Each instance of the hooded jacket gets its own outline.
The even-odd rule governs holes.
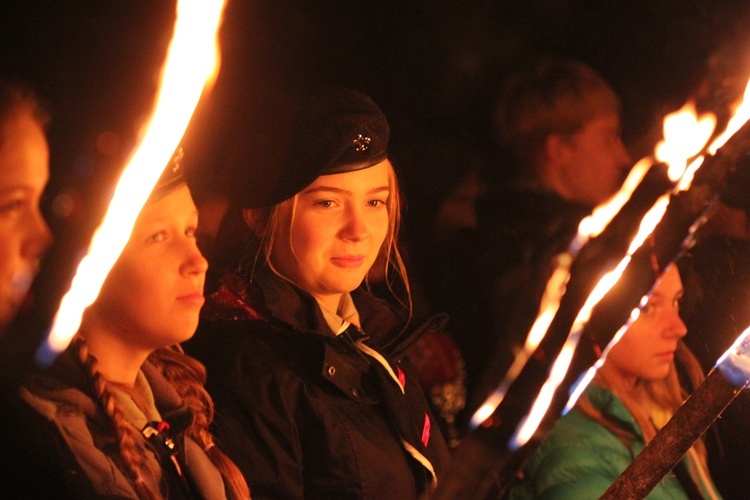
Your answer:
[[[257,272],[251,286],[237,275],[226,275],[220,288],[207,302],[199,330],[186,349],[208,366],[208,388],[216,403],[217,434],[226,453],[236,462],[249,482],[253,498],[414,498],[434,485],[447,458],[447,448],[419,386],[405,362],[404,353],[423,331],[436,328],[434,322],[407,331],[395,313],[383,302],[360,290],[351,294],[362,323],[361,330],[352,326],[338,336],[331,332],[315,299],[266,269]]]

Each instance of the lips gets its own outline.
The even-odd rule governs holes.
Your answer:
[[[663,361],[670,361],[674,359],[675,351],[665,351],[667,352],[660,353],[656,355],[657,358]]]
[[[190,305],[194,305],[199,307],[203,305],[205,301],[202,291],[197,291],[177,297],[177,301]]]
[[[334,257],[331,260],[334,264],[340,267],[349,268],[353,268],[361,266],[364,262],[365,258],[363,255],[344,255],[346,256]]]

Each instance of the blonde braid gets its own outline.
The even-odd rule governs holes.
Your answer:
[[[192,413],[192,421],[185,433],[201,446],[206,454],[217,468],[227,483],[232,494],[232,498],[243,499],[250,499],[249,488],[242,474],[235,464],[215,445],[213,436],[208,429],[214,417],[214,407],[212,399],[205,389],[206,373],[205,367],[197,360],[185,354],[179,346],[156,349],[148,359],[158,367],[166,379],[170,381]]]
[[[92,383],[92,388],[95,398],[112,421],[116,436],[118,447],[123,464],[134,485],[136,492],[141,499],[150,500],[159,498],[147,485],[141,474],[141,469],[145,463],[145,458],[137,445],[141,437],[140,431],[127,421],[117,400],[111,392],[109,384],[98,369],[98,359],[90,353],[83,338],[77,337],[73,345],[80,361],[86,370]]]

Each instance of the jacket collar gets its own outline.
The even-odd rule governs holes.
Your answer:
[[[98,414],[94,400],[90,397],[91,389],[85,369],[79,361],[71,346],[58,357],[49,369],[35,377],[36,382],[42,384],[52,399],[60,398],[60,401],[66,401],[80,407],[92,418],[97,418]],[[157,413],[152,415],[155,419],[159,414],[162,419],[178,425],[174,426],[174,433],[181,433],[191,420],[190,411],[184,403],[174,388],[148,359],[142,366],[138,374],[137,386],[143,394],[145,400]],[[150,414],[143,418],[151,418]]]
[[[619,398],[609,390],[593,383],[586,388],[585,394],[594,407],[600,410],[605,416],[619,424],[628,431],[636,435],[639,439],[643,439],[642,431],[631,414]]]
[[[282,279],[265,267],[255,272],[250,283],[237,274],[226,274],[221,280],[221,287],[211,295],[201,314],[207,320],[236,320],[240,319],[261,320],[271,323],[280,323],[300,332],[312,332],[329,336],[333,335],[317,301],[311,296],[291,283]],[[360,288],[352,292],[351,296],[360,317],[361,328],[370,338],[370,344],[378,348],[396,343],[405,324],[386,302],[375,297]]]

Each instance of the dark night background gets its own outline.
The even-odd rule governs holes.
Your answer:
[[[662,116],[680,107],[703,83],[712,86],[715,103],[736,93],[738,81],[744,82],[750,72],[750,8],[745,0],[507,0],[461,1],[427,0],[257,0],[229,0],[222,31],[223,57],[221,73],[212,94],[200,106],[185,142],[188,160],[201,165],[205,172],[218,172],[241,118],[237,110],[253,106],[271,89],[311,83],[339,84],[366,91],[381,105],[392,125],[391,155],[401,175],[409,206],[405,221],[408,240],[413,246],[428,233],[437,203],[468,168],[492,168],[487,152],[491,141],[489,110],[501,79],[521,63],[543,54],[574,57],[590,64],[608,80],[624,101],[623,137],[634,159],[649,154],[658,138]],[[54,118],[49,129],[52,177],[46,209],[58,239],[51,255],[73,268],[75,255],[101,217],[117,173],[126,160],[149,113],[174,19],[173,1],[115,0],[30,1],[3,2],[0,12],[0,74],[26,80],[47,102]],[[750,458],[734,463],[731,448],[750,449],[750,428],[736,428],[726,458],[715,460],[715,477],[726,497],[745,496],[750,489]],[[728,347],[697,343],[705,361]],[[739,309],[738,294],[722,301]],[[729,409],[749,407],[743,397]],[[730,479],[730,473],[740,470],[742,478]]]

